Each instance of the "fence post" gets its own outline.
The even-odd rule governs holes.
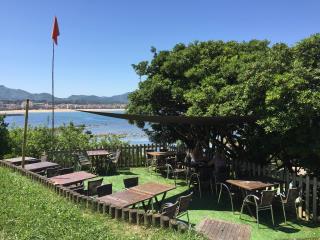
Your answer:
[[[310,180],[308,174],[306,177],[306,188],[305,195],[306,193],[305,199],[305,203],[306,219],[308,222],[310,215],[310,202],[309,204],[310,198]]]
[[[312,193],[313,197],[313,221],[316,222],[317,220],[317,179],[315,176],[313,179],[313,195]]]

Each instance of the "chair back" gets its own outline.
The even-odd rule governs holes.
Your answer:
[[[179,205],[178,208],[178,214],[180,214],[188,210],[190,202],[191,202],[193,194],[193,192],[191,192],[191,193],[185,196],[182,196],[178,198]]]
[[[112,184],[104,184],[106,185],[102,185],[97,187],[97,191],[98,197],[102,197],[103,196],[112,194]]]
[[[69,167],[71,168],[65,168],[59,169],[59,175],[70,174],[68,173],[73,173],[74,171],[73,167]]]
[[[171,205],[167,206],[162,209],[161,215],[169,217],[170,219],[174,219],[177,215],[178,207],[179,202],[177,200],[177,202]]]
[[[261,193],[261,197],[260,206],[265,206],[272,205],[272,202],[275,196],[276,192],[276,190],[263,190]]]
[[[118,148],[115,154],[115,156],[113,160],[113,163],[118,163],[119,160],[121,155],[121,150],[119,149]]]
[[[88,181],[88,195],[90,196],[97,195],[97,187],[101,186],[102,182],[103,182],[103,178],[99,179],[90,181]]]
[[[85,162],[89,161],[89,159],[87,155],[85,155],[87,154],[83,152],[78,154],[78,159],[81,164],[81,162]]]
[[[59,168],[47,168],[46,170],[46,174],[47,178],[50,178],[58,175]]]
[[[287,198],[287,202],[290,203],[295,203],[296,199],[299,197],[299,193],[298,188],[290,188],[288,189]]]
[[[131,177],[133,178],[129,178],[123,179],[123,181],[125,188],[130,188],[138,185],[138,177]]]

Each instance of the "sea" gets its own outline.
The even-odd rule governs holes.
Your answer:
[[[148,138],[144,131],[136,126],[131,124],[126,120],[92,114],[88,113],[80,112],[55,112],[55,126],[60,126],[72,122],[76,125],[85,125],[86,130],[90,131],[94,134],[100,135],[107,134],[120,134],[125,136],[121,139],[128,142],[131,144],[146,144],[150,143]],[[30,126],[46,126],[51,127],[51,112],[40,112],[38,113],[30,112],[28,122]],[[24,115],[17,115],[15,116],[7,116],[5,120],[9,125],[9,127],[24,127]],[[123,113],[123,111],[115,111],[118,113]]]

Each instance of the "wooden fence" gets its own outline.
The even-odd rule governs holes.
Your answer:
[[[158,151],[162,148],[167,148],[165,149],[176,151],[176,147],[173,145],[151,144],[143,144],[138,145],[131,145],[115,146],[103,148],[110,152],[114,152],[118,149],[122,150],[121,151],[121,155],[119,160],[118,165],[121,168],[134,167],[138,167],[145,166],[146,156],[146,150],[151,150]],[[79,152],[83,152],[83,150],[77,150],[75,151],[60,151],[48,152],[48,159],[57,163],[65,167],[73,165],[76,160],[77,162],[77,155]],[[92,150],[94,149],[89,149]]]

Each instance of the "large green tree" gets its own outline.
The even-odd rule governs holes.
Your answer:
[[[231,157],[237,159],[247,159],[252,161],[267,162],[273,159],[279,160],[287,166],[302,164],[313,169],[319,164],[319,113],[320,35],[316,34],[299,42],[291,47],[281,43],[270,45],[269,41],[229,42],[217,41],[195,42],[188,45],[178,44],[170,51],[158,51],[143,72],[147,79],[139,84],[139,89],[129,95],[128,112],[138,114],[163,115],[210,116],[249,115],[254,116],[258,119],[256,123],[219,127],[169,126],[151,124],[152,131],[147,131],[152,140],[172,142],[182,140],[191,148],[198,139],[206,146],[210,143],[219,144],[219,140],[224,139],[223,146],[228,149]]]

